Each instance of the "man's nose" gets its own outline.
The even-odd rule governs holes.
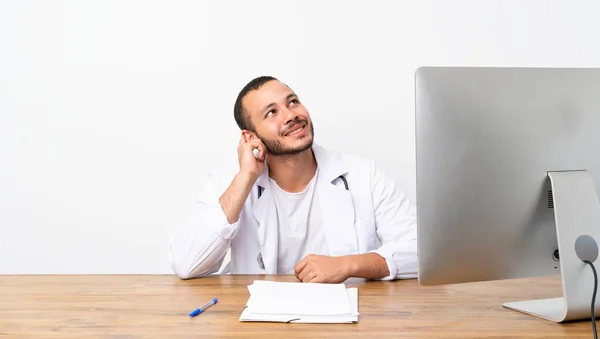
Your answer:
[[[286,124],[286,125],[298,120],[298,117],[296,113],[289,109],[285,108],[284,111],[284,124]]]

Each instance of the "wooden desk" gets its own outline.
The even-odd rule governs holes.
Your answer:
[[[135,276],[0,276],[0,337],[21,338],[201,338],[318,338],[322,337],[331,338],[492,338],[558,338],[571,337],[592,338],[591,321],[563,324],[556,324],[503,308],[502,303],[507,301],[560,296],[559,277],[514,280],[429,287],[420,286],[417,280],[386,282],[349,281],[346,285],[359,287],[359,324],[318,324],[240,323],[239,317],[249,295],[246,286],[256,279],[284,281],[295,281],[293,276],[218,276],[182,281],[174,276],[139,275]],[[217,296],[220,302],[195,318],[188,317],[190,311]]]

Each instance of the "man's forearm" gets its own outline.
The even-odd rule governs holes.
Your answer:
[[[380,279],[386,277],[390,274],[386,259],[376,253],[366,253],[368,254],[354,255],[349,255],[344,257],[347,264],[349,277],[355,277],[375,280],[376,279]]]
[[[228,188],[219,199],[220,204],[230,224],[231,224],[238,220],[240,214],[246,200],[252,188],[255,181],[250,174],[238,173],[234,178]]]

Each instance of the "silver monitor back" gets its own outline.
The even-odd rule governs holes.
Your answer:
[[[416,149],[419,280],[422,285],[430,285],[561,274],[560,269],[551,185],[548,176],[548,171],[588,170],[600,193],[600,69],[437,67],[421,67],[416,72]]]

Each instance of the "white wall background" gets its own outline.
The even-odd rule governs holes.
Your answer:
[[[239,133],[231,111],[238,91],[253,77],[266,74],[278,77],[296,91],[313,116],[318,144],[371,157],[415,199],[414,108],[413,71],[420,65],[600,67],[600,48],[598,42],[600,3],[594,0],[418,1],[122,1],[18,1],[0,0],[0,273],[171,273],[167,257],[168,239],[197,198],[210,168],[234,160]]]

